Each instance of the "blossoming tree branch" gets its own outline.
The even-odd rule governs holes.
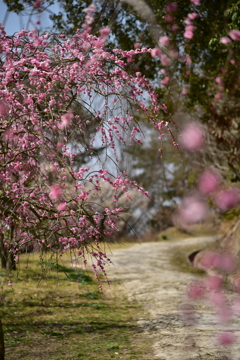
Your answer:
[[[111,158],[117,163],[117,141],[131,146],[132,142],[142,143],[144,138],[135,116],[148,118],[154,128],[162,135],[165,129],[171,132],[170,123],[164,119],[166,108],[158,102],[156,93],[140,72],[130,76],[125,70],[125,66],[140,54],[152,51],[146,48],[127,51],[116,50],[108,51],[103,47],[110,30],[104,27],[98,37],[90,35],[94,6],[85,9],[86,18],[81,30],[69,38],[62,35],[47,34],[39,35],[36,30],[30,31],[23,30],[9,38],[2,27],[0,38],[1,59],[0,66],[0,130],[1,136],[0,145],[1,173],[0,178],[1,246],[17,259],[19,252],[31,245],[42,253],[49,249],[54,253],[63,253],[70,249],[76,249],[86,265],[86,254],[90,254],[97,262],[93,266],[96,276],[99,270],[105,274],[104,266],[109,260],[99,247],[99,241],[105,238],[111,238],[118,229],[117,221],[124,208],[118,207],[118,196],[121,191],[129,198],[129,190],[135,188],[145,196],[149,195],[116,166],[116,175],[112,175],[103,167],[94,168],[78,166],[74,160],[77,154],[74,150],[77,146],[79,152],[93,158],[96,143],[105,149]],[[114,190],[111,207],[103,208],[97,203],[103,182]],[[95,130],[89,139],[88,127]],[[79,107],[85,109],[79,116]],[[89,201],[89,196],[94,197],[96,201]]]

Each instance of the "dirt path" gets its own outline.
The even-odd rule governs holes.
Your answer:
[[[240,359],[240,346],[234,346],[234,353],[230,353],[231,348],[217,346],[214,341],[219,330],[213,308],[206,303],[194,303],[194,309],[197,309],[198,324],[193,327],[183,322],[181,307],[185,306],[190,311],[192,304],[186,303],[185,293],[187,284],[195,279],[199,279],[198,275],[182,272],[175,267],[170,262],[171,253],[177,248],[192,245],[196,245],[196,249],[201,248],[208,242],[214,241],[214,238],[190,238],[184,240],[172,242],[159,242],[139,244],[129,248],[116,250],[112,254],[111,258],[114,264],[108,270],[108,274],[111,281],[120,283],[121,288],[130,300],[137,300],[141,305],[143,309],[143,313],[137,324],[143,329],[146,336],[146,342],[149,335],[152,338],[154,346],[154,359],[164,360],[195,359],[208,360],[217,359]],[[236,318],[229,324],[225,324],[223,330],[229,330],[236,329],[235,334],[240,336],[240,319]],[[230,303],[236,295],[229,292]]]

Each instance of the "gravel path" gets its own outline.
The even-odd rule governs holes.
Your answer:
[[[146,336],[152,338],[154,346],[154,359],[164,360],[195,359],[208,359],[235,360],[240,359],[240,346],[235,345],[233,350],[217,345],[214,340],[219,331],[219,327],[213,308],[205,302],[190,304],[185,296],[187,284],[195,279],[199,279],[198,275],[182,272],[169,262],[174,249],[195,244],[197,249],[202,248],[206,243],[214,241],[213,237],[203,238],[189,238],[184,240],[171,242],[156,242],[139,244],[128,248],[115,250],[111,256],[114,266],[108,267],[108,274],[110,281],[119,282],[122,289],[131,301],[138,301],[143,309],[143,313],[138,323]],[[240,335],[240,319],[236,317],[222,329],[230,330],[234,329],[236,336]],[[192,326],[183,319],[183,312],[183,308],[191,319],[193,309],[198,321],[197,325]],[[229,301],[232,302],[236,294],[228,292]]]

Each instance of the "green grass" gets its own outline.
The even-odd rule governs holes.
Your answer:
[[[1,296],[0,311],[4,329],[6,352],[6,360],[22,359],[27,360],[73,360],[77,359],[94,360],[122,359],[127,360],[152,360],[153,356],[150,349],[150,342],[146,342],[136,323],[140,310],[138,305],[130,303],[119,294],[115,285],[104,285],[105,290],[102,295],[99,291],[98,285],[93,278],[91,273],[83,270],[77,271],[71,267],[69,260],[63,259],[59,265],[51,260],[39,262],[39,258],[35,255],[30,257],[22,256],[20,266],[22,270],[10,275],[2,270],[1,279],[4,284]],[[13,283],[13,287],[6,285],[9,278]],[[27,263],[28,268],[24,269]]]

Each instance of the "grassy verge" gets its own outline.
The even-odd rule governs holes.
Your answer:
[[[98,290],[98,285],[92,277],[92,273],[72,268],[69,260],[63,259],[60,266],[49,262],[42,265],[49,270],[47,277],[45,273],[40,275],[37,265],[39,258],[35,255],[28,258],[23,256],[21,260],[21,271],[8,275],[2,271],[0,275],[4,283],[0,311],[4,329],[6,352],[6,360],[22,359],[27,360],[69,360],[78,359],[93,360],[125,359],[148,360],[152,359],[150,345],[143,341],[143,335],[135,324],[140,308],[136,305],[128,302],[119,296],[113,284],[102,295]],[[13,287],[7,285],[8,280],[12,281]],[[6,281],[6,275],[11,277]]]

